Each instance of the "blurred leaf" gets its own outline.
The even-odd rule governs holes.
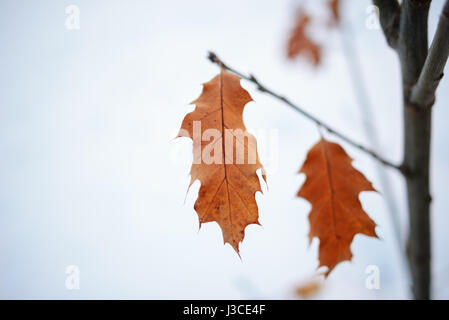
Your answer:
[[[310,39],[306,31],[311,19],[310,17],[301,10],[300,10],[297,16],[296,24],[292,31],[288,42],[287,49],[287,57],[291,60],[295,59],[298,56],[302,55],[309,59],[315,66],[319,66],[321,59],[321,50],[320,46]]]

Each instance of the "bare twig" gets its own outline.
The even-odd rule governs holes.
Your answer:
[[[373,151],[345,136],[329,126],[297,105],[293,103],[285,97],[281,95],[274,92],[263,85],[256,79],[254,75],[246,75],[232,68],[227,65],[221,60],[218,57],[215,53],[209,51],[208,59],[212,62],[217,64],[221,67],[239,76],[244,79],[254,83],[259,91],[264,92],[280,100],[294,110],[298,112],[308,119],[327,130],[330,133],[338,137],[346,142],[351,145],[368,154],[383,164],[387,166],[399,170],[401,173],[406,174],[402,166],[398,166],[387,160],[382,157]]]
[[[438,26],[428,54],[419,78],[417,82],[412,89],[409,101],[412,104],[419,107],[429,107],[433,105],[435,100],[435,92],[443,75],[444,68],[449,55],[449,0],[446,0],[445,4],[441,13]]]

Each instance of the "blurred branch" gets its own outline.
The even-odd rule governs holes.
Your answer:
[[[388,43],[390,47],[395,48],[397,44],[399,26],[400,6],[397,0],[373,0],[374,5],[375,5],[379,8],[380,18],[380,22],[383,32]]]
[[[410,103],[417,106],[425,107],[429,107],[433,105],[435,100],[435,93],[440,81],[443,77],[443,71],[449,55],[449,0],[446,0],[439,21],[437,29],[418,81],[411,90]]]
[[[365,130],[365,134],[372,148],[377,151],[380,149],[381,145],[378,138],[378,131],[373,123],[374,119],[374,110],[370,101],[366,84],[365,79],[362,73],[362,69],[356,44],[354,42],[354,37],[351,33],[349,28],[342,22],[339,27],[340,37],[342,41],[342,46],[346,63],[358,106],[362,115],[363,126]],[[403,242],[399,216],[399,211],[397,207],[395,194],[391,186],[391,182],[386,171],[379,166],[375,166],[383,196],[386,202],[393,229],[394,236],[397,243],[399,252],[401,256],[401,261],[406,272],[408,271],[406,255],[405,254],[405,246]]]
[[[280,100],[299,113],[319,126],[325,129],[330,133],[338,137],[346,142],[351,145],[366,153],[383,164],[387,166],[399,170],[401,173],[406,174],[402,166],[398,166],[383,158],[375,152],[367,148],[356,142],[332,128],[303,109],[286,98],[274,92],[263,85],[252,75],[248,76],[232,68],[227,65],[221,60],[218,57],[215,53],[209,52],[208,58],[211,62],[215,63],[221,67],[255,84],[258,90],[266,93],[279,100]]]

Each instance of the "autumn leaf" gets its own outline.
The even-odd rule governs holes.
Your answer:
[[[288,42],[287,51],[287,56],[291,61],[298,56],[302,55],[308,58],[315,66],[319,65],[321,58],[321,47],[309,38],[306,31],[308,26],[310,22],[310,17],[306,14],[304,12],[300,11],[297,17],[296,25],[292,31]]]
[[[299,172],[306,174],[306,180],[297,195],[309,201],[313,207],[309,216],[310,228],[309,237],[310,241],[315,237],[319,237],[319,267],[328,266],[326,277],[338,263],[352,258],[350,247],[354,237],[358,233],[373,237],[377,237],[375,230],[375,224],[363,209],[358,197],[359,193],[363,191],[376,191],[364,175],[351,165],[352,160],[346,153],[342,147],[337,144],[322,139],[308,152],[306,160]]]
[[[328,2],[327,4],[331,15],[330,18],[329,25],[331,26],[335,26],[339,25],[341,17],[340,16],[340,0],[328,0]]]
[[[203,90],[199,98],[191,103],[197,105],[193,111],[185,116],[178,137],[189,137],[193,139],[194,159],[190,172],[191,176],[190,187],[196,180],[200,180],[201,186],[194,207],[199,217],[199,224],[215,221],[220,225],[223,233],[224,243],[229,243],[239,254],[239,243],[243,240],[245,227],[251,224],[259,224],[258,217],[258,208],[255,198],[255,193],[261,190],[260,182],[256,172],[259,168],[265,181],[266,176],[258,157],[255,137],[247,132],[242,117],[244,106],[252,100],[248,92],[241,87],[239,77],[222,69],[219,75],[203,85]]]
[[[323,283],[323,279],[319,278],[313,278],[311,279],[310,279],[306,282],[298,286],[295,290],[295,294],[303,299],[309,299],[316,295],[320,292],[323,287],[324,281]]]

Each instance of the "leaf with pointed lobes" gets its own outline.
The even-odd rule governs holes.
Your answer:
[[[178,137],[190,137],[193,141],[194,160],[190,171],[191,177],[189,188],[196,180],[200,180],[201,186],[194,207],[199,217],[199,224],[215,221],[222,228],[224,243],[229,243],[239,255],[239,244],[243,240],[246,226],[250,224],[259,224],[258,217],[258,208],[255,197],[255,193],[262,190],[256,170],[261,169],[262,178],[266,181],[265,172],[259,160],[255,137],[247,132],[242,117],[244,106],[252,100],[248,92],[241,87],[239,77],[222,69],[219,75],[203,85],[203,90],[199,98],[192,102],[197,107],[184,117]]]
[[[303,165],[299,172],[306,174],[306,180],[297,195],[309,201],[312,207],[309,217],[310,226],[309,241],[315,237],[319,238],[319,267],[328,266],[325,277],[332,271],[337,264],[346,260],[351,260],[352,256],[350,246],[354,237],[358,233],[373,237],[377,237],[375,230],[376,225],[364,211],[358,197],[361,191],[376,191],[364,175],[352,166],[352,160],[340,145],[327,141],[323,138],[311,148]]]
[[[307,29],[311,19],[308,15],[301,11],[299,11],[294,29],[292,30],[291,35],[288,42],[287,49],[287,57],[291,60],[295,59],[297,56],[302,55],[309,59],[315,66],[319,65],[321,61],[321,47],[308,37]]]

